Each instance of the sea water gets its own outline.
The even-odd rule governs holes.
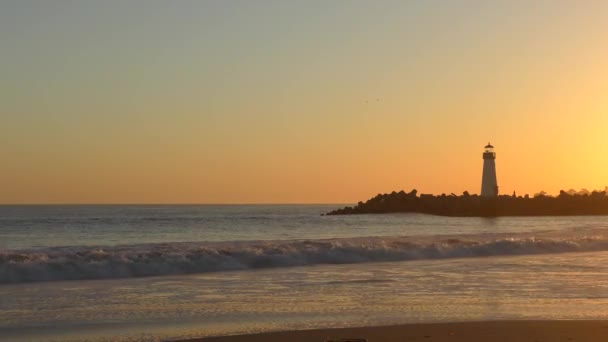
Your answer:
[[[0,206],[0,341],[149,341],[278,330],[426,322],[509,319],[608,319],[608,217],[452,218],[415,214],[320,216],[341,205],[203,205],[199,206]]]

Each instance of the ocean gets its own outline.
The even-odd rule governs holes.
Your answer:
[[[152,341],[266,331],[426,322],[469,321],[512,319],[608,319],[608,216],[558,217],[454,218],[415,214],[320,216],[344,205],[150,205],[92,206],[0,206],[0,341]]]

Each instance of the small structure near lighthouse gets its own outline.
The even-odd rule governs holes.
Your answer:
[[[496,173],[496,166],[495,164],[496,154],[493,149],[495,148],[489,143],[485,146],[485,150],[483,154],[483,159],[484,159],[482,180],[481,197],[498,197],[498,187]]]

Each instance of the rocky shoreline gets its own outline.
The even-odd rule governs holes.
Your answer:
[[[542,193],[532,197],[528,196],[502,195],[495,197],[483,197],[476,195],[472,195],[465,191],[462,195],[458,196],[454,194],[447,195],[443,194],[438,196],[427,194],[418,195],[416,189],[408,193],[403,191],[386,194],[380,194],[364,202],[360,202],[354,206],[349,206],[326,213],[326,215],[371,214],[394,213],[419,213],[445,216],[468,217],[528,216],[565,216],[608,215],[608,200],[607,191],[598,191],[577,193],[561,191],[559,195],[554,197]]]

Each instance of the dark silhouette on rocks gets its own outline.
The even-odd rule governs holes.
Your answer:
[[[392,213],[420,213],[445,216],[474,217],[521,216],[547,216],[608,215],[608,198],[606,190],[590,192],[584,189],[579,192],[572,190],[566,192],[562,190],[557,197],[548,196],[543,190],[532,198],[527,195],[525,197],[513,195],[501,195],[494,198],[488,198],[469,194],[466,190],[460,197],[453,194],[447,196],[445,194],[438,196],[423,193],[418,197],[416,189],[408,193],[403,191],[386,194],[379,194],[365,202],[359,202],[355,207],[347,207],[329,212],[328,215],[369,214]]]

